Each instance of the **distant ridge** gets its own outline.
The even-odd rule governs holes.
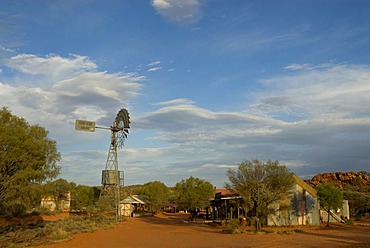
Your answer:
[[[305,180],[305,182],[315,188],[321,183],[329,182],[335,184],[339,188],[343,190],[350,190],[364,192],[370,192],[370,173],[362,171],[360,172],[341,172],[323,173],[315,175],[311,180]]]

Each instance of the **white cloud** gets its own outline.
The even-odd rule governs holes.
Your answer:
[[[158,65],[162,62],[158,61],[155,61],[148,64],[148,66],[151,66]]]
[[[65,58],[60,56],[54,55],[49,55],[45,57],[40,57],[35,55],[29,54],[20,54],[5,60],[5,65],[11,68],[19,71],[25,74],[38,75],[44,75],[48,76],[52,78],[56,81],[82,71],[91,71],[96,70],[97,66],[94,62],[90,61],[88,57],[84,56],[74,55],[72,54],[70,58]]]
[[[181,179],[191,176],[201,177],[220,186],[226,179],[226,170],[234,167],[244,159],[277,160],[289,166],[294,172],[306,175],[329,170],[334,166],[351,164],[351,170],[364,170],[369,163],[370,135],[368,131],[370,111],[370,67],[366,65],[331,64],[306,66],[291,66],[297,70],[261,80],[263,88],[258,92],[251,93],[256,100],[243,111],[217,111],[199,107],[192,99],[178,98],[153,104],[157,109],[147,113],[137,114],[133,120],[133,129],[128,140],[141,145],[127,146],[119,155],[120,165],[127,175],[127,184],[145,183],[149,180],[165,181],[170,187]],[[85,179],[85,183],[99,185],[100,172],[104,167],[107,151],[90,151],[84,147],[92,142],[96,142],[93,147],[109,143],[109,134],[105,132],[88,133],[74,132],[73,127],[75,119],[97,120],[104,125],[110,126],[118,108],[127,106],[139,94],[140,82],[145,78],[131,74],[99,72],[98,68],[91,70],[81,65],[70,78],[59,73],[60,80],[50,83],[52,87],[42,87],[30,86],[25,82],[12,85],[11,78],[0,79],[0,104],[9,107],[15,114],[46,127],[62,147],[62,156],[63,176],[77,181],[79,176],[88,170],[95,170]],[[64,67],[69,68],[68,61],[75,65],[74,59],[66,59]],[[32,82],[33,74],[27,74],[25,70],[21,73],[30,77]],[[63,57],[59,59],[52,58],[53,61],[63,61]],[[46,73],[42,71],[47,77],[55,72]],[[53,70],[48,65],[44,71]],[[47,62],[47,56],[41,59]]]
[[[4,82],[0,84],[0,105],[9,106],[13,113],[24,117],[32,124],[39,124],[46,127],[54,137],[58,138],[58,143],[70,142],[67,134],[75,131],[69,126],[73,124],[75,119],[87,118],[94,121],[100,121],[105,125],[111,125],[112,120],[120,108],[128,106],[130,100],[137,96],[141,87],[140,82],[145,78],[131,74],[99,72],[96,64],[90,61],[87,57],[76,55],[68,58],[52,55],[41,57],[34,55],[22,54],[3,60],[3,66],[8,67],[13,74],[5,78],[0,78]],[[39,75],[43,75],[43,84],[39,83]]]
[[[119,101],[124,101],[125,98],[129,99],[137,95],[138,85],[137,83],[138,79],[126,75],[116,74],[109,74],[105,72],[84,72],[75,77],[64,80],[58,82],[53,85],[53,89],[62,95],[71,96],[78,96],[80,97],[84,94],[93,94],[98,95]]]
[[[291,64],[285,67],[284,68],[284,69],[291,70],[299,70],[311,68],[311,65],[309,64]]]
[[[157,9],[167,9],[171,7],[171,5],[168,0],[153,0],[152,3],[153,7],[155,7]]]
[[[153,67],[155,68],[151,68],[146,71],[150,72],[153,72],[158,71],[162,69],[162,67]]]
[[[4,106],[12,106],[15,102],[16,104],[16,98],[14,97],[16,93],[16,88],[7,84],[4,84],[0,82],[0,104],[2,104]]]
[[[368,129],[370,122],[370,99],[366,96],[370,95],[369,81],[370,77],[370,66],[354,65],[323,64],[313,66],[308,70],[303,69],[296,72],[269,78],[261,81],[266,88],[254,94],[255,102],[246,108],[244,112],[227,112],[211,111],[197,106],[190,100],[185,98],[175,99],[157,104],[160,108],[135,119],[135,124],[138,129],[157,130],[150,139],[165,142],[167,152],[162,156],[172,156],[172,161],[166,161],[168,171],[180,168],[185,168],[183,177],[193,175],[209,179],[224,176],[227,168],[231,168],[244,159],[277,160],[289,166],[295,173],[311,174],[328,171],[337,166],[351,164],[347,170],[363,170],[370,162],[367,154],[370,147],[370,136]],[[352,147],[361,147],[355,151]]]
[[[177,23],[191,23],[196,21],[200,19],[201,12],[200,7],[200,0],[152,0],[152,6],[156,9],[157,13],[167,20]]]
[[[260,81],[268,89],[274,89],[261,92],[255,95],[259,100],[255,103],[254,107],[260,111],[284,118],[284,114],[294,115],[300,119],[315,118],[328,115],[346,118],[361,116],[368,116],[370,103],[370,87],[369,83],[370,77],[370,67],[362,65],[343,65],[331,64],[333,65],[316,66],[309,70],[298,71],[294,74],[280,76]]]
[[[0,54],[3,53],[11,53],[15,52],[15,50],[5,47],[1,45],[0,46]]]
[[[183,104],[188,105],[195,103],[189,99],[183,98],[177,98],[179,99],[170,100],[168,101],[155,103],[155,105],[185,105]]]
[[[207,168],[219,168],[234,169],[238,167],[238,165],[234,165],[218,164],[205,164],[200,167]]]
[[[107,112],[97,106],[80,106],[82,107],[78,107],[71,113],[75,116],[78,116],[79,119],[86,120],[98,120],[102,118],[107,117]]]

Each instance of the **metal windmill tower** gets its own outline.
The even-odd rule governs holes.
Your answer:
[[[101,197],[108,196],[114,194],[114,203],[116,218],[116,222],[121,215],[120,208],[120,188],[123,184],[124,177],[123,172],[118,170],[118,160],[117,149],[118,147],[122,148],[124,145],[124,141],[127,137],[128,131],[130,123],[129,112],[125,109],[121,109],[118,113],[113,124],[110,128],[111,132],[111,141],[107,159],[105,168],[102,172],[102,182],[103,188],[101,192]]]
[[[94,132],[95,128],[106,129],[111,131],[111,140],[107,159],[105,168],[102,172],[102,178],[101,182],[103,187],[101,193],[100,197],[102,198],[113,199],[114,203],[115,215],[115,219],[117,223],[121,215],[120,210],[120,187],[123,186],[123,182],[124,178],[123,171],[119,171],[118,167],[118,163],[117,148],[122,148],[129,132],[130,124],[130,119],[128,111],[125,109],[121,109],[117,114],[112,126],[108,128],[109,127],[101,127],[95,126],[95,122],[79,120],[76,120],[75,130]]]

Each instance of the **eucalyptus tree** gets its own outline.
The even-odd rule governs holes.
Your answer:
[[[137,192],[141,197],[146,200],[151,207],[154,212],[156,212],[160,211],[163,207],[166,202],[167,204],[170,194],[168,187],[162,182],[158,181],[153,181],[155,182],[149,182],[143,185]]]
[[[182,180],[175,185],[175,191],[177,198],[177,202],[180,209],[189,210],[194,213],[197,208],[202,209],[210,205],[209,199],[213,197],[215,193],[213,186],[210,182],[199,178],[195,178],[191,176],[187,179]]]
[[[351,212],[351,215],[357,215],[362,213],[367,213],[367,211],[370,207],[370,193],[363,192],[349,191],[343,191],[343,198],[347,200],[348,200],[349,207]]]
[[[255,220],[256,231],[260,231],[261,219],[266,218],[269,212],[269,206],[273,203],[284,199],[289,195],[294,183],[294,180],[289,169],[285,166],[280,165],[278,161],[274,161],[268,160],[267,162],[263,163],[258,160],[249,161],[245,160],[240,163],[237,170],[228,169],[227,173],[230,183],[225,183],[226,188],[237,193],[244,198],[246,208]]]
[[[60,173],[60,167],[56,164],[60,159],[60,154],[57,150],[56,141],[49,139],[47,130],[39,125],[31,125],[23,118],[18,117],[13,114],[5,107],[0,110],[0,214],[5,215],[18,215],[22,214],[28,209],[40,204],[41,191],[40,186],[42,182],[55,178]]]
[[[95,204],[99,201],[99,197],[102,190],[98,187],[94,186],[93,187],[84,185],[78,185],[74,187],[71,187],[71,209],[75,210],[88,209],[94,209]]]
[[[55,210],[59,211],[64,209],[59,209],[62,207],[61,204],[62,201],[66,201],[70,200],[70,197],[71,191],[74,187],[74,183],[69,183],[67,180],[59,178],[59,179],[49,182],[48,182],[44,185],[43,186],[43,197],[51,197],[55,204],[56,208]]]
[[[327,226],[329,226],[330,216],[331,211],[342,207],[343,203],[343,195],[341,190],[336,187],[333,183],[324,183],[317,186],[317,192],[318,198],[320,202],[320,206],[326,209],[327,213],[328,213]]]

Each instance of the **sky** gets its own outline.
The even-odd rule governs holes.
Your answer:
[[[0,0],[0,107],[8,107],[14,115],[25,118],[30,124],[44,126],[49,132],[49,138],[55,140],[62,158],[60,178],[83,185],[101,185],[101,171],[105,169],[111,136],[110,130],[98,129],[94,132],[75,131],[76,119],[94,121],[97,126],[111,127],[119,109],[126,108],[130,114],[131,128],[123,148],[118,151],[119,169],[125,172],[125,185],[135,185],[159,180],[170,187],[191,176],[207,180],[220,189],[228,181],[227,170],[235,170],[243,160],[278,161],[302,178],[308,179],[319,173],[343,171],[370,171],[370,0],[184,0]]]

